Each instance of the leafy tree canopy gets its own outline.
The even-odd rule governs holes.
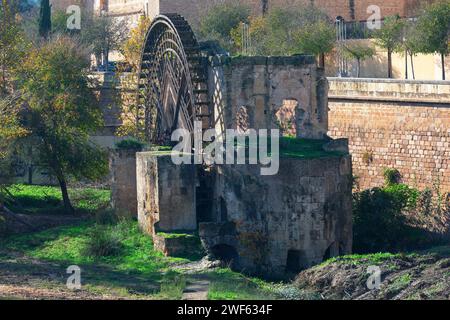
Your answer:
[[[439,53],[445,55],[450,54],[449,45],[450,19],[450,2],[446,1],[439,1],[426,7],[425,8],[419,18],[417,25],[418,36],[417,38],[420,48],[423,53]]]
[[[96,179],[107,173],[106,152],[90,142],[89,136],[102,125],[102,113],[93,91],[87,72],[89,65],[89,55],[78,42],[66,37],[53,37],[51,40],[32,50],[16,74],[20,97],[16,104],[21,106],[20,120],[23,126],[29,133],[27,137],[18,141],[19,143],[32,143],[38,159],[52,170],[60,184],[67,211],[73,211],[67,192],[67,181],[68,177]]]
[[[229,51],[233,51],[235,49],[231,38],[231,31],[241,23],[244,22],[248,23],[251,12],[250,7],[239,3],[223,3],[213,7],[201,18],[199,32],[200,38],[204,40],[213,40],[218,41],[223,48]]]

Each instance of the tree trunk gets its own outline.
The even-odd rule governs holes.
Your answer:
[[[408,79],[409,78],[408,69],[408,51],[405,51],[405,79]]]
[[[361,62],[360,59],[357,59],[357,78],[360,78]]]
[[[66,180],[62,174],[58,174],[57,178],[59,183],[63,199],[64,206],[67,213],[72,214],[76,213],[71,203],[68,193],[67,185]]]
[[[441,58],[442,72],[442,80],[446,80],[445,64],[445,55],[443,54],[441,54]]]
[[[325,69],[325,54],[323,53],[322,52],[319,56],[319,67]]]
[[[413,55],[412,52],[410,55],[411,63],[412,75],[414,81],[415,79],[415,75],[414,62]]]
[[[392,50],[390,49],[388,49],[388,78],[392,78]]]

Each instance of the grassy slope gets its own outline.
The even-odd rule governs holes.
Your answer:
[[[190,280],[190,276],[175,269],[176,265],[191,262],[185,259],[164,257],[161,253],[154,251],[151,238],[143,235],[139,231],[136,222],[123,222],[114,227],[119,235],[122,248],[118,256],[98,258],[89,257],[86,253],[86,245],[95,227],[94,222],[86,222],[80,225],[61,227],[38,233],[12,237],[0,243],[4,256],[0,255],[0,264],[8,259],[8,252],[15,252],[40,261],[55,263],[59,266],[59,271],[64,272],[66,267],[70,265],[79,265],[82,269],[83,289],[95,294],[113,294],[118,297],[135,298],[166,299],[180,299],[184,288]],[[211,282],[209,294],[209,299],[260,299],[276,296],[271,293],[271,285],[256,279],[249,279],[225,268],[205,274]],[[34,268],[30,265],[26,272]],[[43,281],[41,286],[49,286]]]
[[[393,299],[398,300],[450,299],[450,246],[443,246],[424,251],[405,254],[382,253],[362,255],[355,255],[333,258],[319,265],[300,273],[295,282],[299,289],[308,291],[319,292],[324,299],[364,299],[387,300]],[[368,268],[375,265],[381,272],[381,285],[379,289],[369,290],[366,283],[369,277]]]
[[[62,202],[61,190],[57,187],[51,186],[39,186],[18,184],[10,187],[8,191],[13,195],[15,202],[9,204],[10,209],[16,212],[28,214],[59,214],[64,213],[64,208]],[[110,190],[89,188],[77,189],[72,189],[69,189],[69,195],[76,210],[81,213],[92,213],[99,209],[107,206],[110,199]]]

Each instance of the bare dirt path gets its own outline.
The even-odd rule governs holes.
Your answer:
[[[182,300],[208,300],[208,294],[210,281],[209,281],[207,275],[194,275],[190,277],[187,285],[183,293]]]
[[[125,299],[129,297],[113,294],[106,294],[102,292],[92,292],[88,290],[72,290],[66,287],[67,276],[66,271],[67,266],[43,261],[30,258],[15,252],[4,252],[0,251],[2,258],[0,261],[0,299],[20,299],[43,300],[98,300]]]

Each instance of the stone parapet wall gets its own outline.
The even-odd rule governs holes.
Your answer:
[[[352,155],[354,174],[359,177],[360,188],[380,186],[384,184],[383,173],[384,168],[395,168],[399,170],[405,183],[420,188],[439,186],[442,192],[450,192],[450,82],[434,81],[429,82],[419,81],[356,79],[339,79],[329,78],[330,87],[329,96],[329,135],[334,138],[349,137],[350,151]]]
[[[300,55],[289,57],[240,57],[232,58],[225,56],[215,56],[210,59],[209,82],[210,92],[214,110],[214,124],[218,132],[231,128],[244,130],[249,129],[281,129],[284,133],[303,138],[322,139],[326,134],[328,125],[327,94],[327,82],[322,70],[317,68],[314,56]]]

